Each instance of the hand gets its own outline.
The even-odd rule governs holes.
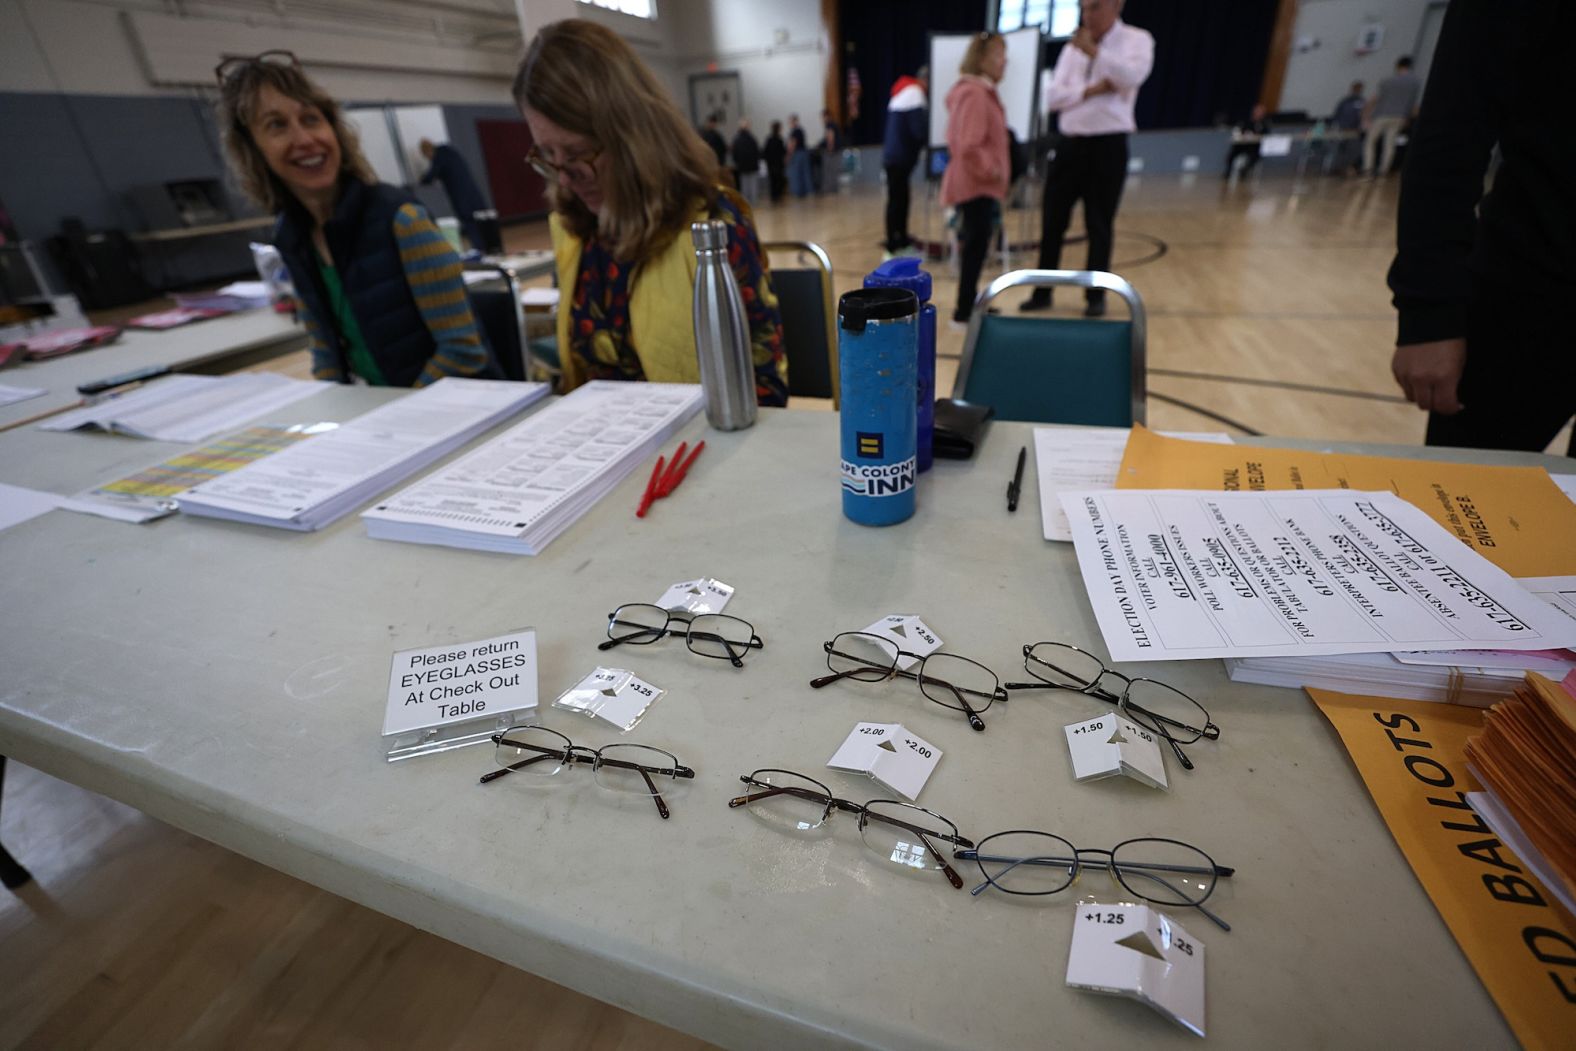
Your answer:
[[[1467,343],[1463,337],[1448,340],[1397,346],[1392,361],[1392,373],[1408,399],[1424,410],[1447,415],[1458,413],[1464,407],[1458,399],[1458,385],[1463,372],[1467,353]]]
[[[1086,99],[1117,91],[1114,85],[1107,77],[1090,84],[1086,87],[1083,94],[1083,98]]]
[[[1097,55],[1097,41],[1092,31],[1087,26],[1079,26],[1070,41],[1072,45],[1092,59]]]

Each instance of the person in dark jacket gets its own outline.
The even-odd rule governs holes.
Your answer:
[[[1233,141],[1229,147],[1222,179],[1231,179],[1238,156],[1247,158],[1240,172],[1245,179],[1260,162],[1263,138],[1272,133],[1272,127],[1267,118],[1267,108],[1262,104],[1256,104],[1252,109],[1249,119],[1234,129]],[[1242,136],[1252,137],[1243,142]]]
[[[311,81],[289,53],[271,52],[258,58],[229,60],[219,68],[222,133],[228,158],[248,195],[278,217],[274,240],[290,273],[309,334],[314,377],[348,383],[355,377],[375,385],[422,386],[449,375],[502,378],[469,308],[462,281],[460,261],[425,210],[406,191],[377,182],[336,102]]]
[[[750,129],[748,119],[741,119],[731,146],[734,173],[739,192],[753,204],[758,196],[758,171],[761,159],[760,144]]]
[[[786,191],[786,170],[787,147],[782,135],[782,122],[773,121],[763,147],[763,159],[766,166],[769,195],[772,202],[776,203],[782,200]]]
[[[707,118],[700,132],[701,137],[714,153],[719,167],[726,167],[728,147],[719,130],[720,117],[714,113]]]
[[[883,159],[887,188],[887,201],[885,217],[886,239],[883,246],[890,253],[902,252],[915,244],[908,232],[911,175],[928,138],[927,95],[924,79],[926,70],[921,69],[919,78],[902,76],[893,85],[887,108],[883,142]]]
[[[430,185],[435,181],[440,183],[449,199],[463,235],[472,248],[482,252],[486,250],[475,216],[477,212],[489,210],[489,205],[461,154],[449,144],[435,144],[429,139],[423,138],[419,145],[420,151],[429,164],[428,170],[420,179],[421,185]]]
[[[789,187],[795,197],[804,197],[813,190],[813,170],[805,132],[799,121],[797,114],[790,114],[789,121],[788,152],[788,175]]]
[[[1576,140],[1569,132],[1569,46],[1576,37],[1576,7],[1567,0],[1452,0],[1445,15],[1421,107],[1407,149],[1401,183],[1396,254],[1388,279],[1398,313],[1398,330],[1391,371],[1408,399],[1429,413],[1425,440],[1431,445],[1542,451],[1576,412],[1576,324],[1564,306],[1576,298]],[[1496,143],[1502,158],[1490,190],[1484,192],[1484,179]],[[1576,455],[1575,438],[1565,455]]]

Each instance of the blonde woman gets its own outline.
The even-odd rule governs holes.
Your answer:
[[[949,159],[941,184],[941,204],[955,207],[959,218],[960,274],[953,323],[966,324],[970,318],[980,275],[1001,202],[1009,188],[1010,164],[1006,117],[995,88],[1005,72],[1007,57],[1005,40],[998,33],[980,32],[970,42],[960,66],[960,78],[945,97],[948,114],[947,139]]]
[[[377,182],[336,102],[309,79],[290,52],[272,51],[252,58],[227,60],[216,69],[221,91],[219,113],[226,153],[246,193],[277,218],[274,241],[290,273],[309,333],[313,375],[320,379],[397,386],[423,386],[447,375],[502,378],[471,314],[461,278],[462,265],[425,210],[406,191]]]
[[[559,354],[565,391],[591,378],[698,383],[699,367],[693,332],[692,305],[696,259],[689,232],[692,220],[721,219],[729,225],[729,256],[745,305],[753,348],[757,401],[763,405],[786,405],[788,389],[779,310],[747,202],[721,185],[717,158],[688,124],[648,68],[619,36],[588,20],[566,20],[545,26],[530,43],[512,91],[535,140],[528,161],[548,182],[551,234],[563,299],[558,318]]]

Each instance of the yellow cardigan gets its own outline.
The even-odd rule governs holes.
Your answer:
[[[697,260],[686,226],[657,257],[643,264],[630,285],[629,322],[633,344],[647,380],[657,382],[699,383],[699,367],[693,327],[693,299]],[[571,301],[578,281],[583,243],[564,227],[555,212],[548,218],[561,298],[557,318],[557,335],[561,373],[560,392],[567,392],[587,381],[582,364],[570,348]],[[695,221],[710,218],[703,202],[696,207]]]

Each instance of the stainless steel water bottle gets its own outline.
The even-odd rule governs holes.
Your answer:
[[[712,427],[724,431],[742,430],[754,424],[757,412],[752,347],[742,298],[728,258],[728,226],[721,220],[692,222],[692,238],[697,258],[693,303],[694,331],[707,418]]]
[[[862,524],[879,526],[898,523],[912,517],[916,508],[917,380],[918,300],[913,290],[893,287],[875,287],[846,292],[839,301],[840,415],[842,502],[845,517]]]

